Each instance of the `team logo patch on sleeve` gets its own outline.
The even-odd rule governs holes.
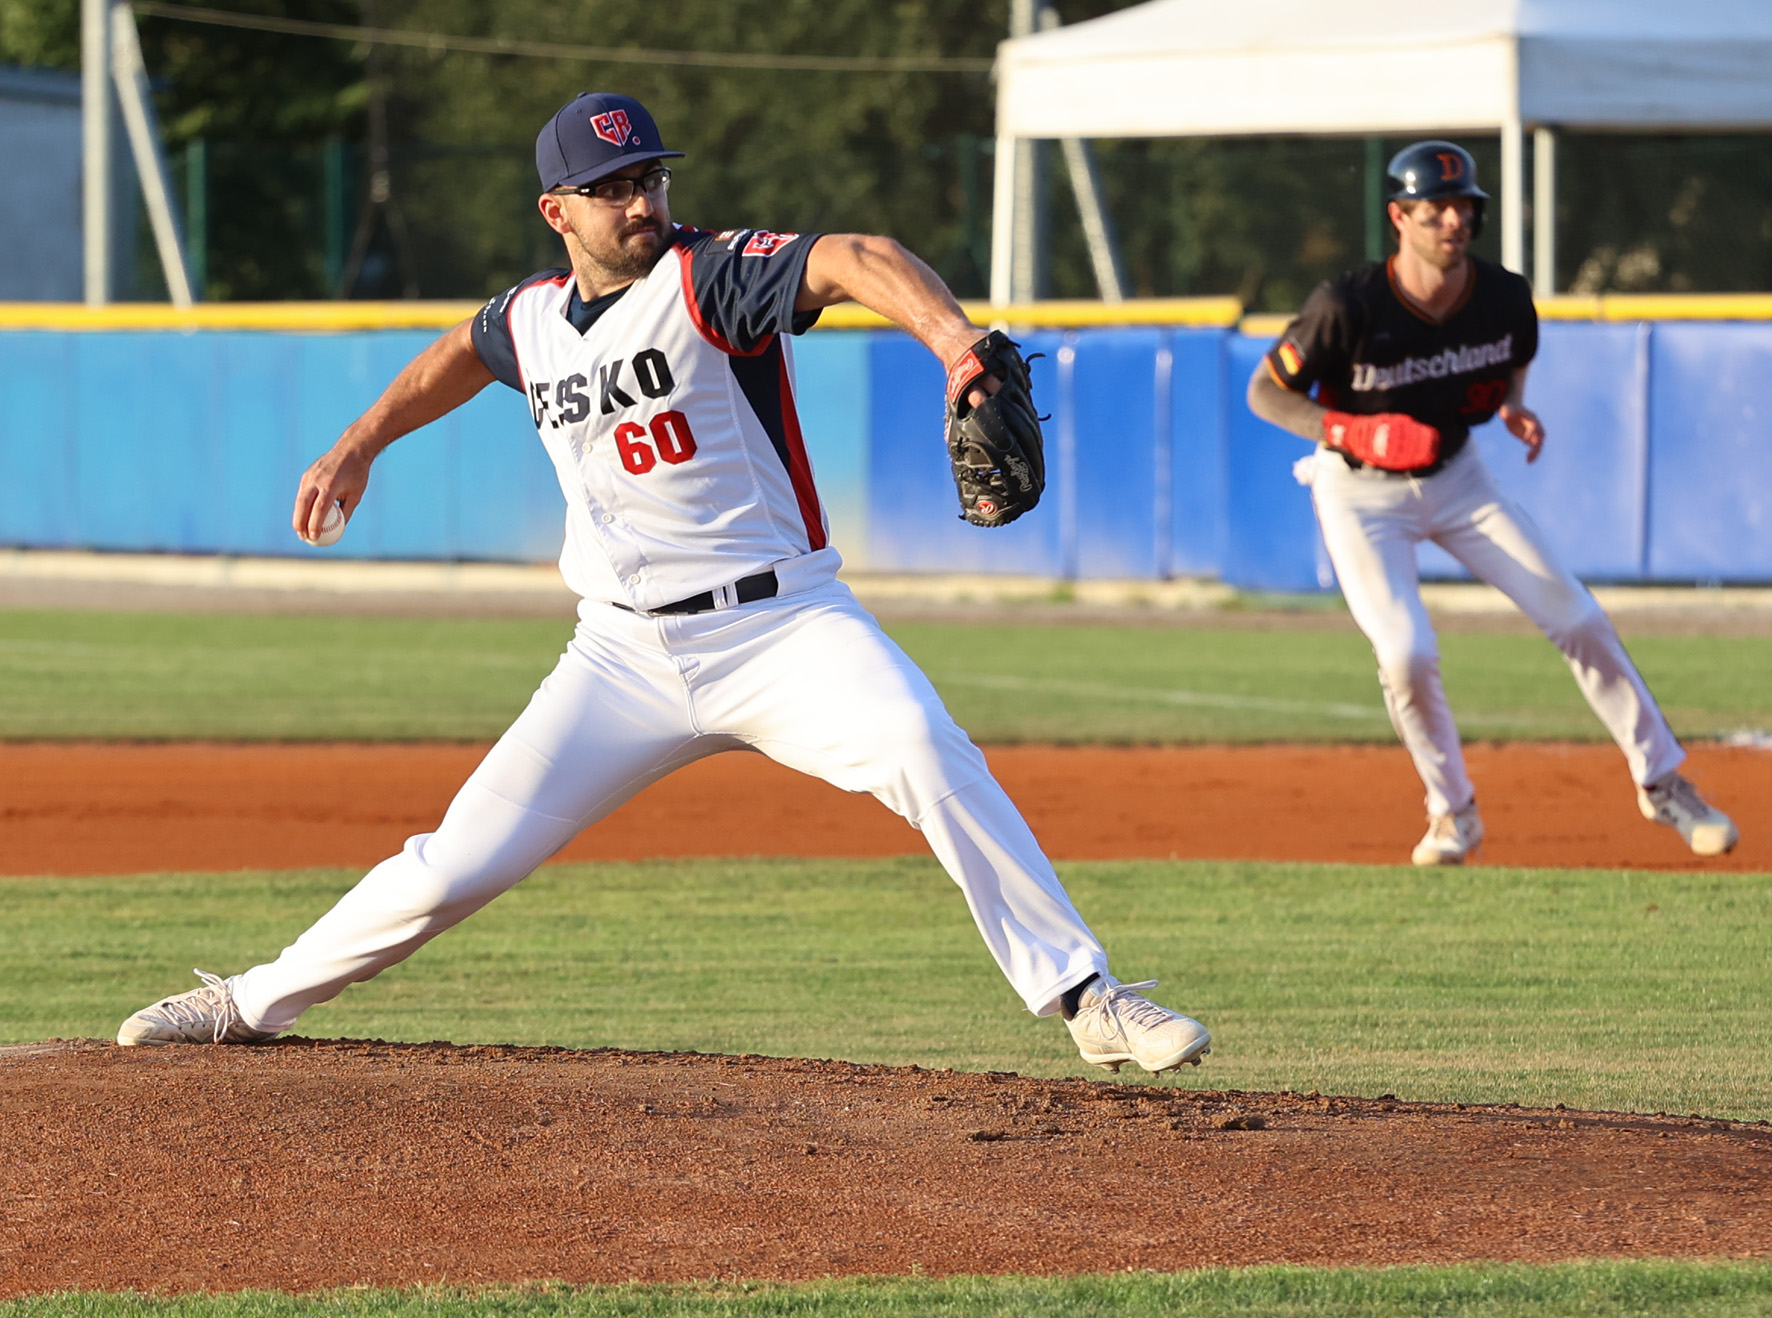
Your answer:
[[[741,256],[771,256],[800,236],[796,233],[778,233],[759,231],[754,233],[741,252]]]
[[[1289,341],[1282,341],[1278,348],[1278,355],[1282,365],[1288,374],[1296,375],[1302,370],[1302,359],[1299,353]]]

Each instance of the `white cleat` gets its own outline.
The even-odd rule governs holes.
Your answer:
[[[1461,865],[1481,845],[1485,830],[1474,799],[1469,806],[1453,814],[1430,816],[1427,832],[1412,851],[1411,861],[1418,866],[1442,866]]]
[[[229,980],[195,969],[204,986],[161,1001],[132,1015],[118,1028],[117,1043],[124,1046],[151,1046],[191,1043],[220,1044],[247,1044],[267,1041],[276,1036],[245,1025],[233,1000]]]
[[[1125,1061],[1134,1061],[1154,1075],[1187,1064],[1198,1065],[1210,1049],[1210,1034],[1201,1023],[1150,1001],[1139,990],[1156,987],[1157,980],[1125,984],[1105,974],[1083,989],[1075,1016],[1065,1022],[1085,1061],[1117,1072]]]
[[[1645,818],[1670,826],[1676,830],[1695,854],[1702,856],[1722,855],[1732,850],[1739,840],[1739,831],[1731,818],[1705,801],[1692,783],[1676,771],[1650,786],[1638,788],[1638,805]]]

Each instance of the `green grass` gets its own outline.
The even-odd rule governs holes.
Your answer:
[[[1183,1085],[1694,1113],[1750,1119],[1772,1118],[1772,973],[1762,952],[1772,920],[1772,876],[1484,870],[1449,874],[1357,867],[1151,862],[1065,866],[1065,880],[1127,976],[1163,977],[1161,996],[1209,1021],[1217,1050]],[[958,894],[931,861],[714,861],[549,868],[406,963],[303,1018],[304,1034],[776,1053],[1051,1075],[1084,1074],[1059,1026],[1023,1014],[979,945]],[[556,660],[570,623],[35,612],[0,612],[0,737],[494,738]],[[170,1297],[59,1295],[0,1302],[0,1318],[231,1318],[235,1315],[1029,1315],[1772,1315],[1772,1268],[1765,1264],[1635,1261],[1382,1270],[1277,1268],[1058,1278],[859,1279],[786,1286],[719,1284]],[[1365,642],[1351,633],[929,624],[892,627],[979,741],[1390,740]],[[190,981],[190,965],[227,972],[273,955],[358,876],[340,871],[5,881],[0,940],[0,1043],[109,1033],[126,1012]],[[1472,738],[1595,738],[1601,734],[1551,647],[1534,637],[1452,634],[1442,638],[1449,692]],[[1640,638],[1631,649],[1683,736],[1772,726],[1772,640],[1736,638]]]
[[[1763,953],[1772,929],[1772,876],[1488,869],[1447,872],[1369,867],[1192,862],[1067,864],[1064,879],[1126,978],[1161,977],[1160,998],[1202,1017],[1216,1033],[1213,1058],[1178,1081],[1196,1087],[1337,1093],[1772,1119],[1772,964]],[[958,894],[931,860],[721,861],[550,867],[408,961],[303,1018],[302,1034],[768,1053],[1051,1075],[1102,1075],[1078,1062],[1060,1025],[1022,1012],[981,947]],[[192,965],[227,974],[272,956],[357,877],[336,870],[292,873],[7,881],[0,939],[0,1042],[109,1034],[125,1014],[168,991],[192,985]]]
[[[981,741],[1389,741],[1393,736],[1382,702],[1370,648],[1362,636],[1348,632],[1179,629],[1120,627],[993,627],[919,623],[892,626],[892,634],[932,677],[961,724]],[[1444,682],[1465,736],[1478,739],[1603,739],[1606,734],[1580,695],[1559,653],[1537,636],[1451,633],[1441,637]],[[1717,736],[1744,726],[1772,727],[1772,689],[1763,678],[1772,667],[1772,639],[1683,636],[1639,638],[1630,650],[1679,734],[1690,737]]]
[[[552,666],[570,633],[570,621],[453,620],[0,611],[0,738],[492,738],[502,732]],[[1368,647],[1354,632],[909,623],[889,629],[935,681],[961,724],[980,741],[1391,740]],[[1447,686],[1467,737],[1599,739],[1603,734],[1551,645],[1536,636],[1450,634],[1442,638]],[[1703,738],[1745,726],[1772,727],[1772,638],[1656,637],[1635,641],[1633,651],[1681,735]]]
[[[556,622],[0,611],[0,738],[494,738],[505,729],[552,666],[570,635],[571,619]]]
[[[391,1318],[408,1315],[430,1318],[806,1318],[1121,1318],[1251,1315],[1276,1318],[1548,1318],[1553,1315],[1664,1318],[1740,1318],[1772,1312],[1772,1266],[1761,1262],[1586,1261],[1538,1267],[1522,1265],[1321,1269],[1270,1267],[1054,1278],[994,1277],[850,1279],[786,1285],[707,1283],[676,1285],[336,1291],[298,1297],[261,1292],[214,1296],[60,1295],[0,1302],[0,1318]]]

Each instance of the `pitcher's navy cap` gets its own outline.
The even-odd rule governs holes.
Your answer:
[[[540,132],[536,145],[536,163],[543,191],[592,182],[630,163],[647,159],[679,157],[684,153],[664,149],[655,121],[638,100],[610,93],[582,93],[559,111]]]

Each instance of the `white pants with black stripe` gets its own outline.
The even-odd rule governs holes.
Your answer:
[[[1589,591],[1559,563],[1532,520],[1500,491],[1472,439],[1440,472],[1419,479],[1350,468],[1334,453],[1320,449],[1303,475],[1308,476],[1325,544],[1351,615],[1372,644],[1389,715],[1423,782],[1430,815],[1461,810],[1475,798],[1441,680],[1437,639],[1421,597],[1415,546],[1425,540],[1438,544],[1479,578],[1510,597],[1562,652],[1584,697],[1624,753],[1632,779],[1640,785],[1656,781],[1679,766],[1686,756],[1604,612]]]
[[[917,828],[962,891],[987,947],[1019,996],[1038,1015],[1053,1014],[1064,991],[1107,968],[1103,949],[1075,909],[1028,827],[926,678],[839,582],[800,593],[689,616],[643,616],[588,602],[567,651],[523,712],[462,787],[435,832],[409,838],[400,853],[381,863],[275,960],[235,978],[234,999],[249,1027],[286,1031],[303,1011],[394,964],[522,880],[581,831],[657,779],[707,754],[747,747],[848,791],[872,793]]]

